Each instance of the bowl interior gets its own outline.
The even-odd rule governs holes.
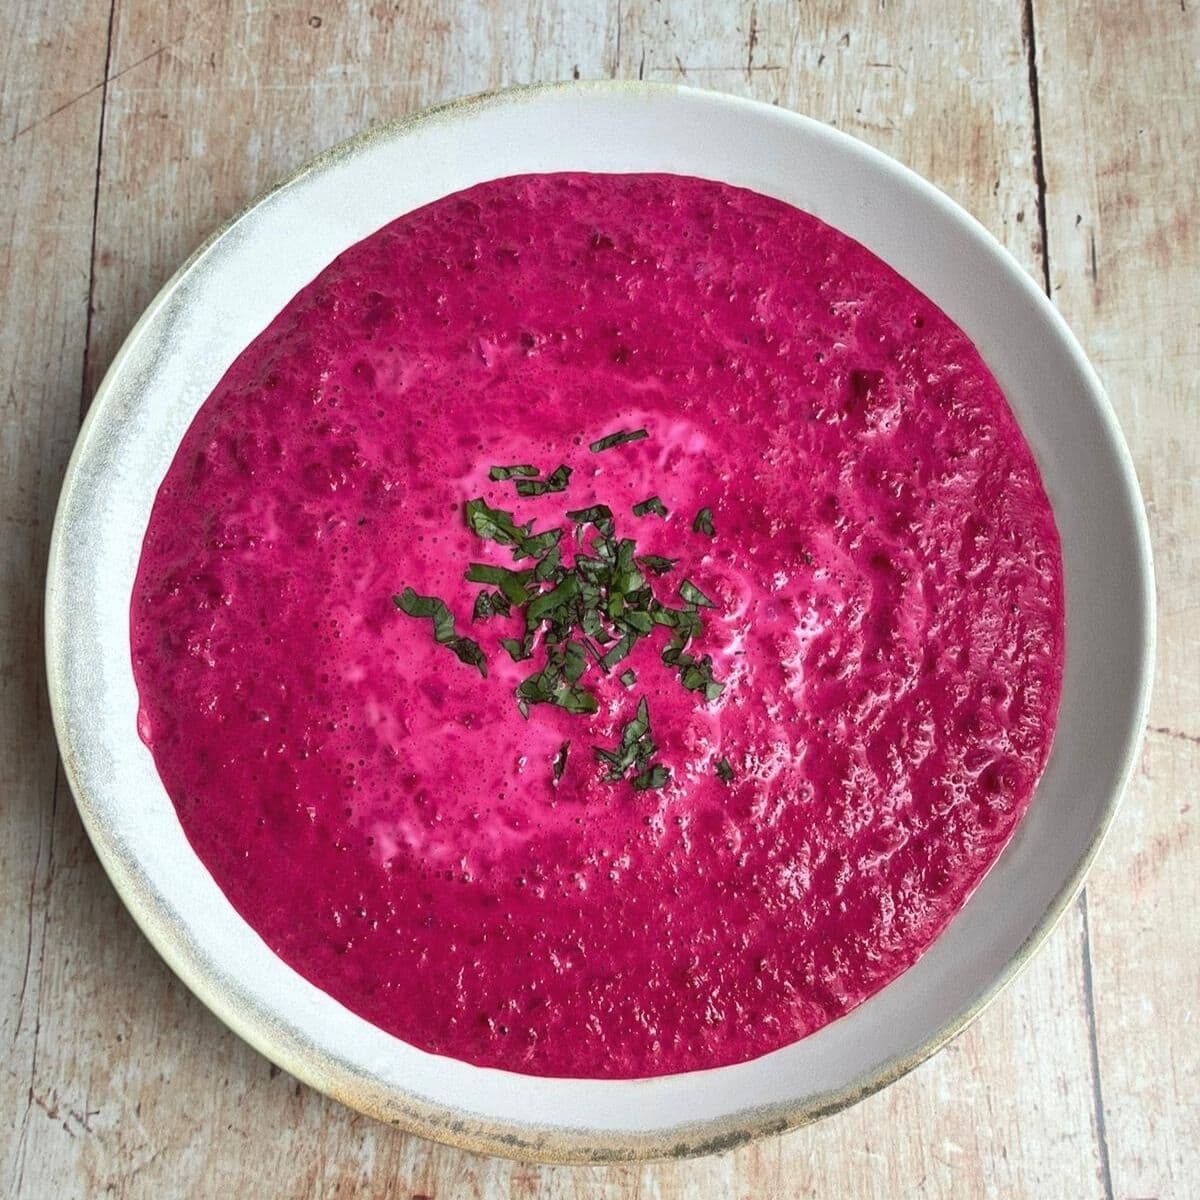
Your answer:
[[[1148,538],[1129,457],[1094,374],[1070,333],[1032,281],[983,229],[940,193],[884,156],[820,124],[768,107],[685,89],[611,85],[532,89],[466,102],[370,133],[323,157],[263,199],[196,254],[150,307],[110,370],[75,451],[60,503],[46,598],[50,690],[64,761],[86,825],[114,883],[158,950],[216,1014],[285,1069],[362,1110],[433,1136],[500,1153],[553,1158],[592,1158],[698,1152],[818,1116],[899,1076],[964,1025],[1020,966],[1072,898],[1109,822],[1135,755],[1147,700],[1153,632]],[[288,300],[341,250],[411,208],[484,180],[521,172],[558,171],[673,171],[745,186],[797,205],[859,240],[921,288],[970,334],[1001,384],[1038,459],[1062,531],[1067,601],[1067,654],[1060,722],[1052,759],[1017,835],[967,905],[918,964],[858,1009],[801,1042],[739,1066],[642,1081],[553,1080],[482,1069],[422,1052],[364,1022],[294,973],[244,924],[191,851],[136,726],[137,702],[129,655],[129,602],[140,549],[157,487],[197,409],[236,356]]]

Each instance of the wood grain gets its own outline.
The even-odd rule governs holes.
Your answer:
[[[1200,1188],[1200,1055],[1196,1051],[1200,974],[1200,787],[1200,659],[1197,624],[1200,619],[1200,473],[1197,447],[1200,443],[1200,227],[1195,220],[1196,168],[1200,153],[1200,17],[1186,4],[1073,3],[1038,3],[1039,78],[1046,151],[1047,217],[1053,298],[1082,338],[1111,396],[1133,453],[1150,518],[1159,593],[1158,668],[1149,734],[1139,771],[1087,892],[1098,1051],[1113,1193],[1118,1196],[1195,1195]]]
[[[920,2],[813,5],[626,0],[584,6],[546,3],[290,3],[73,0],[6,13],[0,39],[1,273],[0,372],[6,384],[0,460],[4,520],[0,713],[7,736],[0,752],[0,915],[5,1057],[0,1108],[15,1134],[0,1140],[0,1180],[17,1197],[217,1195],[461,1197],[1110,1196],[1187,1195],[1198,1184],[1197,1051],[1185,1041],[1197,989],[1195,776],[1200,739],[1193,622],[1197,607],[1196,386],[1184,372],[1194,361],[1196,239],[1187,212],[1196,157],[1195,18],[1166,4],[1129,21],[1124,6],[964,3],[954,23]],[[910,163],[974,212],[1052,293],[1081,333],[1117,399],[1151,505],[1163,596],[1163,665],[1150,744],[1136,787],[1086,903],[1076,906],[1022,977],[965,1036],[895,1087],[820,1125],[710,1160],[607,1168],[540,1168],[478,1158],[376,1126],[288,1079],[220,1026],[163,967],[127,917],[95,861],[57,774],[40,682],[39,591],[51,503],[80,407],[137,315],[175,266],[212,227],[316,151],[374,122],[465,92],[572,75],[676,80],[757,97],[827,120]]]
[[[107,5],[76,0],[51,15],[33,3],[4,9],[0,17],[0,384],[0,728],[0,992],[0,1046],[0,1129],[0,1184],[15,1194],[35,1195],[39,1141],[47,1124],[72,1124],[77,1117],[48,1098],[40,1083],[44,1044],[42,1022],[53,1003],[44,966],[50,932],[48,903],[60,859],[54,842],[57,759],[42,679],[40,621],[47,541],[58,485],[78,424],[90,278],[91,239],[108,12]]]

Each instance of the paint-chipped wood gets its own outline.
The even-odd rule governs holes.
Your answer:
[[[1196,240],[1189,214],[1197,146],[1196,19],[1183,5],[1126,6],[966,3],[950,23],[918,0],[810,5],[673,0],[498,4],[137,0],[24,1],[0,14],[0,510],[4,523],[0,601],[0,891],[1,1079],[0,1186],[15,1196],[215,1196],[582,1197],[1185,1196],[1200,1172],[1196,1038],[1188,1039],[1198,985],[1195,929],[1200,692],[1196,674],[1197,534]],[[546,1169],[478,1158],[372,1124],[281,1074],[212,1019],[156,959],[105,881],[58,779],[40,679],[39,590],[54,491],[86,396],[144,305],[196,242],[255,194],[318,150],[370,124],[452,96],[515,82],[615,75],[715,87],[809,112],[900,157],[972,210],[1053,293],[1098,363],[1129,432],[1150,505],[1163,595],[1161,672],[1150,741],[1137,785],[1090,890],[1016,984],[968,1033],[901,1083],[823,1124],[696,1163]]]

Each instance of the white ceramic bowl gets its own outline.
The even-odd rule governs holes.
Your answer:
[[[933,187],[882,154],[824,125],[778,109],[690,89],[617,84],[552,86],[463,101],[368,133],[323,156],[257,202],[197,252],[157,297],[128,339],[99,390],[67,472],[54,531],[46,600],[49,685],[60,748],[79,811],[110,877],[147,936],[188,986],[228,1025],[289,1072],[360,1110],[435,1138],[519,1158],[590,1160],[708,1152],[815,1119],[871,1092],[908,1071],[966,1025],[1028,959],[1078,891],[1135,761],[1148,702],[1153,642],[1152,574],[1146,524],[1130,458],[1096,376],[1064,322],[1023,270],[980,225]],[[137,702],[129,649],[129,598],[152,501],[188,423],[235,357],[289,299],[343,249],[410,209],[484,180],[522,172],[679,172],[748,187],[803,208],[865,244],[932,298],[972,337],[1006,394],[1039,462],[1061,531],[1067,598],[1066,673],[1057,738],[1048,768],[1016,836],[964,909],[917,965],[853,1012],[800,1042],[741,1065],[641,1081],[557,1080],[484,1069],[419,1051],[351,1013],[282,963],[239,917],[191,850],[136,727]]]

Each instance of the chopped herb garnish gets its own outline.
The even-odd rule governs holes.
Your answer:
[[[669,778],[669,770],[662,765],[651,762],[657,748],[651,736],[649,712],[646,698],[642,697],[639,701],[636,716],[624,726],[619,745],[611,750],[600,747],[593,747],[596,758],[609,768],[603,777],[606,781],[615,782],[625,777],[630,768],[634,769],[633,785],[636,790],[662,787]]]
[[[632,506],[633,515],[640,517],[653,513],[663,518],[667,517],[668,511],[659,497],[655,495]]]
[[[692,528],[694,532],[702,533],[711,538],[715,535],[715,530],[712,519],[712,510],[708,507],[702,507],[698,512],[694,520]]]
[[[648,432],[644,428],[631,431],[617,431],[589,444],[589,450],[594,453],[602,452],[619,445],[648,438]]]
[[[493,481],[505,481],[517,477],[535,477],[540,473],[536,466],[525,464],[506,466],[492,466],[489,471],[489,478]]]
[[[724,690],[724,684],[713,678],[711,656],[705,655],[699,660],[685,664],[681,662],[680,680],[683,687],[690,691],[703,692],[707,701],[711,702],[718,698]]]
[[[552,768],[553,780],[557,783],[561,778],[565,771],[571,742],[568,740],[563,742],[553,759]]]
[[[586,681],[592,667],[607,675],[660,625],[671,632],[661,654],[663,663],[677,672],[681,686],[711,702],[720,696],[725,685],[714,677],[711,655],[699,656],[688,649],[704,628],[699,610],[715,605],[689,578],[679,583],[680,608],[657,599],[647,576],[660,577],[675,569],[679,560],[657,555],[637,555],[635,539],[618,537],[612,508],[599,503],[565,513],[576,529],[569,550],[563,551],[563,526],[536,531],[533,520],[519,522],[512,512],[494,507],[478,496],[464,504],[465,524],[480,538],[511,550],[515,568],[480,561],[467,565],[466,581],[487,586],[474,597],[473,620],[513,616],[522,619],[522,633],[496,639],[514,662],[541,661],[514,689],[518,709],[526,718],[533,705],[549,704],[575,714],[597,713],[600,703]],[[643,696],[615,748],[594,747],[610,781],[628,779],[635,790],[662,788],[671,777],[670,768],[653,760],[657,749],[650,732],[648,704]],[[456,634],[452,612],[442,600],[407,589],[392,600],[403,613],[431,621],[435,640],[486,676],[486,655],[477,641]],[[567,490],[572,472],[564,463],[542,479],[532,464],[491,467],[492,481],[515,480],[515,491],[524,498]],[[596,452],[649,436],[644,429],[613,433],[590,446]],[[667,508],[656,494],[632,506],[634,515],[667,517]],[[564,742],[552,763],[555,783],[562,777],[570,742]],[[701,509],[692,528],[712,535],[711,510]],[[638,674],[628,667],[618,675],[623,687],[633,688]]]
[[[531,522],[523,526],[517,525],[512,513],[492,508],[481,497],[466,501],[464,509],[467,526],[480,537],[513,548],[513,559],[533,558],[539,559],[562,538],[562,529],[553,529],[534,535]]]
[[[632,780],[632,786],[636,790],[661,789],[670,778],[670,769],[661,764],[656,763],[638,773]]]
[[[448,644],[455,636],[453,615],[443,601],[436,597],[421,596],[410,587],[406,587],[403,593],[392,597],[393,604],[408,616],[433,620],[434,639],[441,644]]]
[[[479,645],[471,639],[456,635],[453,617],[445,603],[437,597],[421,596],[410,587],[406,587],[403,593],[392,597],[394,605],[408,616],[432,620],[435,641],[446,646],[464,663],[477,667],[482,675],[486,676],[486,660]]]
[[[637,563],[654,574],[660,576],[672,570],[677,564],[678,560],[656,555],[645,555],[635,558]]]
[[[526,661],[532,656],[532,646],[533,640],[532,635],[527,633],[525,637],[520,639],[511,637],[501,638],[500,644],[515,662]]]
[[[608,649],[601,659],[600,665],[607,671],[628,656],[636,640],[636,634],[632,632],[627,632]]]
[[[485,678],[487,674],[486,659],[479,644],[470,638],[459,636],[447,643],[448,648],[464,663],[476,667]]]
[[[727,758],[723,758],[717,762],[715,769],[717,774],[721,780],[727,783],[731,782],[734,777],[734,771]]]
[[[693,583],[686,578],[680,585],[679,593],[686,602],[697,607],[715,607],[714,602],[710,599]]]
[[[607,538],[612,538],[614,529],[612,510],[607,505],[597,504],[584,509],[567,511],[565,515],[570,520],[579,526],[590,524],[596,528]]]
[[[524,479],[517,481],[515,485],[517,493],[522,497],[539,496],[544,494],[565,491],[568,485],[572,469],[565,465],[561,465],[544,480],[534,480]]]
[[[471,563],[464,576],[468,582],[487,583],[498,587],[501,593],[510,604],[522,605],[528,598],[527,585],[535,573],[530,570],[516,570],[480,563]]]

